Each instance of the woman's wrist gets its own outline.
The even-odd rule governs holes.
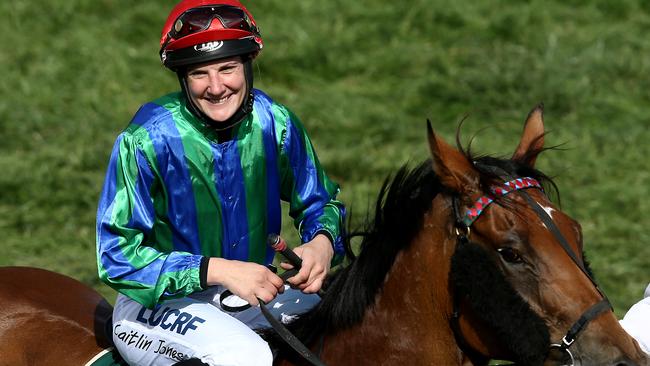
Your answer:
[[[224,267],[226,267],[230,261],[222,258],[214,257],[209,257],[208,260],[206,280],[208,286],[223,285],[224,280],[223,275]]]
[[[333,245],[331,239],[326,235],[320,233],[318,233],[311,242],[313,246],[314,244],[318,245],[320,250],[322,250],[321,252],[329,257],[329,260],[331,260],[334,254]]]

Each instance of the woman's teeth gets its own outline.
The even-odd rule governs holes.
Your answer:
[[[230,96],[222,98],[216,99],[212,98],[207,100],[209,101],[209,102],[213,104],[222,104],[226,102],[229,98]]]

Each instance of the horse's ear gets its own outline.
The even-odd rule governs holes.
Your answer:
[[[543,151],[544,139],[543,106],[540,102],[529,114],[526,120],[523,133],[520,142],[513,155],[511,160],[517,160],[531,167],[534,167],[537,156]]]
[[[435,135],[431,126],[431,122],[427,119],[428,140],[431,153],[434,171],[441,181],[442,185],[455,191],[460,193],[468,191],[474,181],[472,178],[473,167],[462,153],[448,145],[443,139]]]

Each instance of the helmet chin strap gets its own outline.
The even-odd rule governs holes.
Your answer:
[[[184,95],[188,102],[188,107],[190,111],[209,127],[216,131],[224,131],[232,128],[242,122],[245,118],[253,109],[254,98],[252,90],[253,84],[253,78],[252,57],[244,56],[245,60],[243,63],[247,91],[241,104],[234,114],[228,119],[224,121],[215,121],[205,114],[194,102],[189,93],[189,89],[187,83],[187,76],[186,67],[177,71],[177,75]]]

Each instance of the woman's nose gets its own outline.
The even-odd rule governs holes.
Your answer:
[[[212,94],[220,94],[224,89],[225,88],[223,82],[219,76],[220,75],[210,75],[209,77],[208,92]]]

